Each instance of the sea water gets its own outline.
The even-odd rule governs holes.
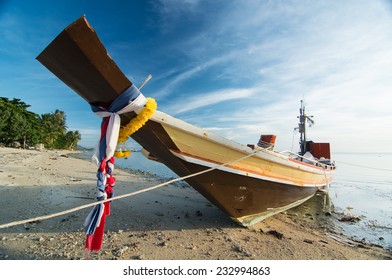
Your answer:
[[[332,155],[337,167],[332,184],[330,185],[328,193],[333,209],[333,214],[330,218],[332,223],[345,235],[356,240],[367,243],[377,244],[386,248],[392,249],[392,154],[366,154],[340,153]],[[177,178],[178,176],[163,164],[150,160],[144,157],[141,152],[132,152],[131,156],[127,159],[116,159],[116,166],[121,168],[148,173],[159,177],[164,180],[168,180],[172,178]],[[358,218],[351,222],[342,222],[338,219],[345,216],[349,216]],[[91,157],[91,153],[87,153],[85,157]],[[323,207],[319,207],[321,212]]]
[[[392,154],[366,154],[341,153],[332,155],[337,167],[334,180],[329,189],[329,196],[335,208],[335,212],[360,218],[353,222],[339,222],[338,224],[344,234],[359,240],[380,245],[386,248],[392,249]]]

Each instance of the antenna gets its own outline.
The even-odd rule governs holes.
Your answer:
[[[299,117],[298,115],[299,121],[299,125],[298,130],[300,134],[300,142],[299,142],[302,156],[307,152],[307,148],[306,141],[307,143],[306,136],[306,123],[308,120],[310,126],[314,125],[314,123],[313,116],[307,116],[305,110],[304,100],[301,100],[300,115]]]

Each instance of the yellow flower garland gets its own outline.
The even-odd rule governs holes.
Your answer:
[[[129,150],[124,151],[124,152],[121,150],[117,151],[114,152],[114,157],[118,158],[129,157],[131,153],[131,151]]]
[[[131,135],[141,128],[151,117],[154,112],[155,112],[157,108],[157,104],[155,100],[152,98],[147,98],[147,102],[142,111],[125,126],[120,128],[119,136],[118,139],[118,143],[125,143],[130,135]],[[130,155],[130,151],[128,150],[127,150],[123,152],[121,148],[120,150],[115,152],[114,156],[118,158],[126,157]]]

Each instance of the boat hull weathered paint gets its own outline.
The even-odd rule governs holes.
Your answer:
[[[186,179],[188,183],[209,200],[236,221],[245,226],[249,226],[267,217],[295,206],[310,198],[319,190],[328,186],[332,179],[333,166],[309,164],[268,149],[254,149],[227,139],[160,112],[156,111],[150,120],[139,130],[131,136],[155,159],[166,165],[181,177],[209,169],[211,171]],[[83,16],[70,25],[53,40],[37,58],[45,66],[91,105],[107,107],[126,89],[132,84],[111,58],[95,32]],[[124,125],[137,114],[133,112],[121,115],[121,123]]]
[[[236,143],[174,118],[161,112],[157,112],[147,124],[132,136],[143,148],[150,152],[152,156],[170,168],[181,177],[196,173],[208,169],[217,168],[205,173],[185,180],[200,193],[215,205],[225,212],[234,220],[245,226],[250,226],[270,216],[298,205],[310,198],[319,190],[327,186],[332,179],[332,170],[328,170],[301,162],[275,152],[263,149],[256,152],[247,146]],[[251,157],[223,166],[222,165],[239,159],[253,153]]]

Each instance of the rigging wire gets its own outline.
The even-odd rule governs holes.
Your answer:
[[[294,128],[293,130],[292,141],[291,146],[291,150],[294,151],[294,140],[295,136],[297,133],[297,128]]]
[[[368,166],[356,164],[349,163],[340,161],[334,160],[335,162],[348,165],[364,168],[375,170],[385,171],[390,172],[392,172],[392,169],[379,168],[375,167]]]

